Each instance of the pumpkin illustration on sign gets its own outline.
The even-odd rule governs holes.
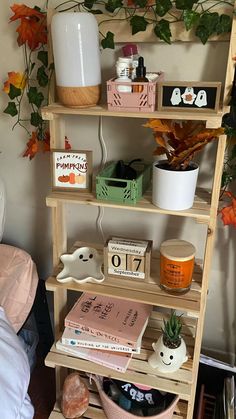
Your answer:
[[[85,151],[65,151],[55,150],[53,153],[53,161],[54,179],[55,187],[73,188],[86,189],[88,185],[89,170],[91,158],[91,152]]]

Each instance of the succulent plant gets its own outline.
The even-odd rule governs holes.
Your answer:
[[[169,320],[163,320],[164,324],[164,328],[162,328],[163,336],[163,341],[164,345],[171,349],[179,347],[181,343],[181,337],[180,335],[182,327],[182,323],[180,317],[182,316],[177,316],[175,312],[176,311],[172,311]]]

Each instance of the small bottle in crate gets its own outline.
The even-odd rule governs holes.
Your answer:
[[[119,57],[119,58],[116,64],[116,69],[117,77],[115,80],[116,82],[120,82],[123,84],[118,84],[117,89],[117,91],[122,92],[132,92],[131,79],[130,77],[132,68],[132,60],[131,58],[123,57]]]

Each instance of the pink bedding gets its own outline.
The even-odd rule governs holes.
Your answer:
[[[38,277],[35,265],[29,254],[22,250],[12,246],[0,244],[0,304],[4,309],[8,319],[17,333],[24,323],[32,307],[38,282]]]

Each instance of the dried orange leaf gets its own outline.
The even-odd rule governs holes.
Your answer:
[[[156,143],[161,146],[165,148],[166,147],[166,143],[164,138],[162,138],[164,137],[160,135],[156,133],[155,132],[154,136]]]
[[[23,4],[14,4],[14,5],[10,7],[14,14],[15,15],[10,18],[10,21],[14,21],[20,18],[20,19],[24,17],[36,17],[40,19],[43,15],[43,13],[36,9],[32,8],[29,7]]]
[[[32,136],[31,137],[27,143],[27,147],[24,153],[23,152],[23,157],[29,157],[30,161],[36,155],[40,148],[39,144],[39,140],[38,140],[36,132],[34,132],[36,131],[32,132]]]
[[[8,94],[10,90],[10,84],[11,84],[17,88],[21,89],[22,90],[24,89],[26,82],[26,78],[24,73],[16,72],[8,72],[8,80],[4,83],[4,87],[3,90]]]
[[[221,215],[222,220],[225,226],[226,225],[233,225],[236,229],[236,198],[233,194],[229,192],[225,192],[225,196],[226,194],[231,200],[231,204],[221,209],[219,212]]]
[[[31,50],[35,50],[39,45],[40,44],[46,44],[47,42],[47,31],[45,17],[43,14],[43,18],[37,20],[34,18],[30,19],[24,18],[21,19],[21,23],[20,24],[16,30],[19,34],[17,40],[19,46],[28,43],[28,45]]]

